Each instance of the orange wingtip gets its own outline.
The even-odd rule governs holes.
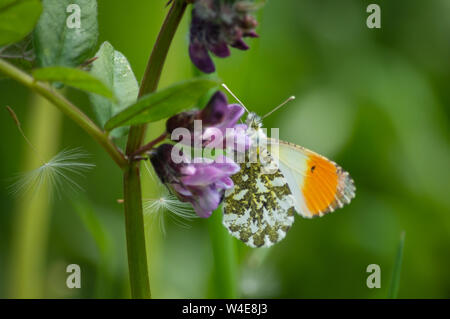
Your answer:
[[[347,172],[345,172],[333,162],[319,155],[313,153],[308,156],[307,169],[305,173],[305,179],[302,190],[307,208],[313,216],[320,216],[333,211],[337,208],[349,203],[354,196],[355,188],[352,180]]]

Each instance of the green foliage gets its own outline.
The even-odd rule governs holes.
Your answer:
[[[0,0],[0,46],[16,42],[21,40],[29,33],[30,33],[37,22],[42,10],[42,6],[39,0]]]
[[[34,58],[34,54],[32,46],[32,40],[30,35],[19,41],[19,42],[4,46],[0,48],[0,58],[7,60],[7,61],[20,69],[25,71],[30,72],[33,66]],[[8,77],[2,73],[0,75],[0,80]]]
[[[113,92],[101,81],[92,75],[87,72],[78,69],[59,66],[55,66],[53,67],[49,67],[37,69],[33,72],[33,77],[37,80],[53,82],[59,82],[82,90],[100,95],[113,100],[115,99]]]
[[[388,295],[388,298],[392,299],[396,299],[398,295],[399,286],[400,282],[401,266],[402,266],[403,254],[405,239],[405,232],[402,232],[400,239],[400,242],[398,247],[396,259],[392,277]]]
[[[78,65],[89,57],[90,57],[97,42],[98,35],[97,12],[97,4],[96,0],[43,0],[43,4],[44,10],[34,33],[35,49],[39,65],[44,67],[57,65],[70,67]],[[79,6],[81,10],[80,19],[80,28],[69,28],[66,23],[67,19],[71,13],[66,13],[67,7],[71,4],[75,4]]]
[[[12,58],[7,61],[16,67],[22,70],[27,71],[29,72],[32,68],[32,62],[24,59],[18,58]],[[2,73],[0,73],[0,81],[4,79],[7,79],[8,77]]]
[[[223,214],[222,211],[222,206],[219,206],[213,213],[208,220],[208,226],[209,230],[214,262],[213,273],[214,282],[213,295],[214,298],[238,298],[239,296],[237,289],[238,273],[237,275],[235,240],[228,232],[222,223]]]
[[[219,85],[218,81],[207,79],[197,78],[178,83],[170,87],[157,92],[149,94],[144,96],[135,103],[113,117],[105,124],[105,129],[110,130],[119,126],[134,125],[157,121],[171,116],[181,111],[191,107],[204,95],[211,89]]]
[[[110,240],[108,236],[108,233],[99,217],[97,213],[87,199],[81,197],[76,200],[71,202],[77,214],[80,218],[83,224],[86,229],[90,234],[95,242],[101,258],[107,259],[109,254],[110,246]]]
[[[118,51],[114,50],[113,46],[108,42],[104,42],[96,54],[97,60],[94,61],[90,73],[107,85],[117,98],[116,102],[104,98],[95,94],[89,94],[90,100],[96,113],[98,119],[102,127],[110,118],[136,101],[138,95],[139,89],[137,81],[129,63],[125,56]],[[119,128],[111,131],[111,136],[115,137],[119,137],[128,133],[128,128]]]

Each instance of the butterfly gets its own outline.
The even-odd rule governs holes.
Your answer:
[[[245,160],[240,163],[241,170],[231,177],[234,183],[234,187],[226,191],[223,202],[223,223],[232,235],[251,247],[269,247],[283,239],[294,222],[295,212],[306,218],[320,217],[348,204],[355,196],[355,189],[354,182],[348,173],[332,161],[304,147],[276,139],[267,137],[262,127],[262,119],[250,111],[246,121],[247,127],[246,133],[250,138],[253,150],[245,154]],[[224,85],[224,86],[243,107],[242,102]],[[256,154],[257,160],[252,159],[250,154]],[[271,113],[286,103],[287,101],[274,109]]]

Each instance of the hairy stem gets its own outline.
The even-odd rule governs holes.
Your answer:
[[[124,200],[126,227],[127,247],[131,289],[133,298],[151,298],[145,240],[144,225],[139,162],[131,161],[124,175]],[[171,43],[177,28],[186,8],[187,4],[185,0],[174,0],[161,29],[149,59],[140,88],[139,97],[156,90],[164,63]],[[146,129],[145,125],[131,126],[127,144],[127,154],[132,155],[141,147]]]
[[[125,168],[127,164],[127,161],[124,156],[115,145],[99,127],[86,115],[82,111],[69,101],[65,97],[52,87],[46,83],[34,80],[31,76],[2,59],[0,59],[0,71],[15,80],[29,88],[44,97],[51,102],[67,116],[75,122],[84,130],[89,134],[104,148],[120,168]]]

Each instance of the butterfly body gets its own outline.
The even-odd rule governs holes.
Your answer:
[[[350,202],[354,195],[355,189],[353,182],[348,173],[343,171],[338,165],[322,156],[300,146],[267,137],[262,127],[261,119],[255,113],[250,113],[246,122],[248,128],[247,133],[251,141],[250,151],[246,154],[239,173],[232,176],[234,187],[225,193],[223,209],[224,213],[223,223],[233,236],[241,240],[251,247],[268,247],[283,239],[294,221],[294,211],[306,218],[322,216]]]

